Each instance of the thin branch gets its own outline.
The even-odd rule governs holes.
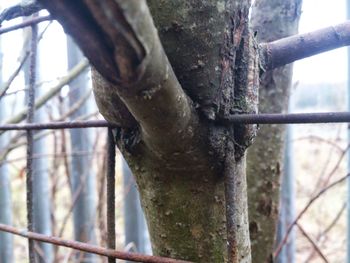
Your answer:
[[[260,56],[263,70],[270,70],[293,62],[311,56],[338,48],[350,45],[350,20],[341,24],[314,31],[309,33],[297,35],[285,38],[268,43],[264,43],[260,44],[261,53]]]
[[[311,141],[309,142],[317,141],[317,143],[323,143],[327,144],[338,151],[338,152],[343,153],[344,149],[341,147],[335,142],[329,139],[326,139],[316,135],[307,135],[309,136],[301,137],[294,139],[294,141],[309,140]]]
[[[29,56],[30,52],[25,52],[25,53],[18,66],[16,69],[6,82],[0,88],[0,99],[2,98],[10,87],[12,83],[19,73],[24,65],[26,61]]]
[[[304,236],[311,244],[314,249],[319,255],[323,260],[326,263],[328,263],[329,262],[325,256],[317,245],[304,229],[299,223],[296,223],[296,225]]]
[[[332,221],[326,228],[322,233],[320,233],[316,239],[316,241],[322,240],[320,239],[325,236],[326,236],[329,231],[334,227],[341,217],[347,206],[347,204],[345,201],[343,205]],[[315,252],[315,250],[313,250],[308,257],[304,262],[304,263],[308,263],[312,259]]]
[[[196,111],[180,85],[162,47],[148,7],[146,1],[129,1],[125,6],[123,1],[106,0],[97,2],[93,1],[59,1],[39,0],[73,37],[91,63],[101,75],[110,85],[94,85],[94,91],[99,110],[103,116],[111,122],[117,122],[115,116],[120,114],[116,112],[114,100],[120,99],[124,103],[142,128],[140,131],[146,135],[141,138],[155,149],[162,151],[177,151],[188,143],[195,143],[193,135],[187,132],[189,127],[196,130],[200,125]],[[176,140],[181,138],[181,143],[168,143],[169,139]]]
[[[29,51],[25,51],[25,48],[23,48],[24,52],[23,53],[20,57],[19,59],[20,61],[18,66],[16,69],[6,82],[0,88],[0,99],[4,96],[5,96],[7,91],[10,87],[15,78],[16,78],[23,67],[28,58],[30,54],[30,52]],[[37,43],[39,43],[46,31],[51,23],[49,23],[40,34],[37,39]],[[26,90],[28,90],[27,87]]]
[[[156,256],[151,256],[138,253],[133,253],[125,252],[109,249],[107,249],[93,245],[87,244],[82,242],[67,240],[60,238],[27,231],[18,229],[14,227],[2,224],[0,224],[0,231],[10,233],[30,239],[51,244],[70,248],[74,249],[107,257],[111,257],[119,259],[133,261],[137,262],[152,263],[189,263],[189,261],[178,260],[174,259]]]
[[[276,258],[279,254],[286,243],[288,239],[290,233],[293,228],[298,222],[300,219],[306,212],[313,203],[321,196],[329,190],[346,180],[350,175],[350,174],[347,174],[347,175],[343,177],[324,188],[320,191],[314,197],[310,199],[306,206],[303,209],[298,215],[294,221],[289,225],[286,231],[286,233],[284,237],[276,249],[274,253],[274,258]]]
[[[52,17],[50,16],[41,16],[43,17],[38,17],[24,21],[24,22],[11,26],[4,28],[0,28],[0,35],[6,33],[16,30],[26,27],[38,24],[39,23],[46,21],[51,21],[52,19]]]
[[[68,84],[73,80],[82,72],[87,68],[89,64],[87,60],[85,59],[76,66],[64,77],[62,77],[60,81],[45,94],[39,98],[38,99],[35,105],[35,109],[37,109],[43,106],[46,102],[57,94],[64,86]],[[14,116],[4,121],[6,122],[3,123],[10,124],[18,123],[26,118],[27,114],[27,109],[24,109]]]

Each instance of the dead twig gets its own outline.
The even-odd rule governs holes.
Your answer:
[[[274,258],[276,258],[279,254],[286,243],[288,239],[290,233],[293,228],[298,222],[300,219],[306,212],[313,203],[321,196],[329,190],[346,180],[350,175],[350,174],[347,174],[347,175],[343,177],[324,188],[316,194],[313,198],[311,198],[307,204],[298,215],[294,221],[289,225],[286,231],[286,233],[284,237],[280,243],[277,247],[274,252]]]
[[[317,245],[313,240],[303,228],[299,223],[296,223],[296,225],[304,236],[311,244],[314,249],[319,255],[323,260],[326,263],[328,263],[329,262],[325,256]]]

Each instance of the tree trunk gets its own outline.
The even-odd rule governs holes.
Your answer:
[[[155,254],[200,262],[251,262],[247,212],[245,165],[245,151],[255,135],[256,125],[226,125],[221,121],[233,114],[257,112],[257,92],[259,83],[257,47],[248,26],[250,0],[183,0],[163,1],[145,0],[104,0],[97,3],[92,1],[59,1],[39,0],[75,39],[93,66],[94,91],[99,110],[107,120],[121,127],[114,131],[118,145],[134,174],[140,191],[142,204],[146,215]],[[282,148],[282,135],[276,135],[276,151],[273,144],[263,148],[255,161],[254,165],[267,171],[269,176],[273,170],[273,181],[267,178],[258,190],[253,188],[253,198],[262,193],[261,187],[275,196],[260,196],[260,207],[253,202],[252,216],[258,211],[271,221],[275,219],[277,208],[273,206],[278,195],[279,166],[276,161],[265,166],[266,159],[257,159],[263,156],[276,160]],[[278,104],[277,97],[289,93],[281,86],[290,84],[290,66],[264,74],[263,109],[267,110],[267,96],[272,97],[274,113],[282,110],[288,99],[282,98]],[[272,22],[281,14],[291,20],[286,28],[278,29],[276,33],[290,34],[296,27],[300,5],[284,4],[284,8],[272,9],[267,1],[265,14],[270,13],[274,14]],[[269,226],[270,232],[263,231],[261,236],[268,238],[266,244],[258,243],[268,252],[253,262],[260,262],[271,254],[274,227]],[[249,224],[258,230],[267,228],[258,219]],[[230,241],[230,252],[226,252],[226,241]],[[227,230],[225,213],[230,215]],[[154,18],[155,27],[148,9],[148,5]],[[262,22],[265,28],[271,24]],[[274,83],[265,87],[265,82]]]
[[[131,251],[147,254],[150,254],[150,249],[151,245],[143,211],[141,207],[140,199],[135,180],[130,169],[124,159],[122,161],[124,196],[124,218],[125,240],[125,246]],[[133,245],[130,247],[127,246]],[[132,262],[126,261],[130,263]]]
[[[253,262],[271,262],[275,235],[278,217],[281,173],[283,164],[283,150],[285,135],[285,126],[281,125],[264,125],[261,126],[254,144],[248,150],[247,172],[250,228]],[[257,32],[257,37],[259,42],[268,42],[292,35],[297,33],[299,19],[301,12],[301,0],[259,0],[253,5],[251,23],[252,21],[253,30]],[[292,65],[288,65],[277,69],[263,73],[261,77],[259,99],[259,111],[263,113],[281,113],[287,111],[292,78]]]
[[[10,176],[8,166],[6,163],[0,163],[0,219],[0,223],[5,224],[12,225],[12,210],[11,193]],[[13,263],[13,237],[10,233],[0,232],[0,262],[7,263]],[[6,98],[2,97],[4,98],[0,98],[0,124],[6,118],[8,113],[6,103]],[[5,133],[0,135],[0,153],[8,146],[9,138],[9,133]],[[2,40],[0,37],[0,83],[4,83],[2,79],[3,51],[1,42]]]

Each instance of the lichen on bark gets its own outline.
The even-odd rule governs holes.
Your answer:
[[[148,223],[155,254],[200,262],[250,262],[250,249],[247,212],[245,167],[245,150],[255,132],[254,125],[225,126],[217,120],[230,114],[256,113],[257,91],[257,51],[248,26],[249,0],[205,0],[201,1],[189,0],[159,1],[147,0],[103,0],[98,3],[87,1],[58,1],[40,0],[74,37],[98,73],[94,77],[94,92],[101,112],[109,121],[121,125],[115,132],[118,145],[134,173],[141,195],[141,199]],[[226,207],[223,166],[235,173],[234,181],[235,189],[233,202],[227,204],[234,207],[234,215],[231,219],[235,226],[235,259],[227,259],[226,243],[227,239],[225,213]],[[159,33],[160,40],[148,9],[147,2],[150,7]],[[234,146],[234,151],[227,151],[228,142]]]

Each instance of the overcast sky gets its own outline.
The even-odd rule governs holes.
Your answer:
[[[347,69],[346,48],[336,50],[300,61],[295,63],[294,74],[294,80],[304,83],[327,82],[344,82],[347,77]],[[345,4],[346,0],[303,0],[303,11],[300,23],[300,32],[306,32],[332,25],[345,21]],[[41,63],[43,67],[42,72],[46,79],[53,79],[58,76],[62,76],[65,71],[66,56],[65,55],[65,40],[60,26],[56,24],[50,27],[50,29],[46,34],[41,46],[42,54],[43,59]],[[21,46],[21,41],[17,40],[21,37],[20,32],[4,35],[5,61],[13,62]],[[1,0],[2,7],[12,5],[19,1],[11,0]],[[4,68],[5,76],[11,73],[13,69],[8,62]]]
[[[294,72],[294,80],[305,83],[332,82],[345,82],[347,77],[347,58],[346,48],[342,48],[315,56],[295,63]],[[300,22],[300,33],[307,32],[344,22],[346,19],[346,10],[345,8],[346,0],[303,0],[303,11]]]

